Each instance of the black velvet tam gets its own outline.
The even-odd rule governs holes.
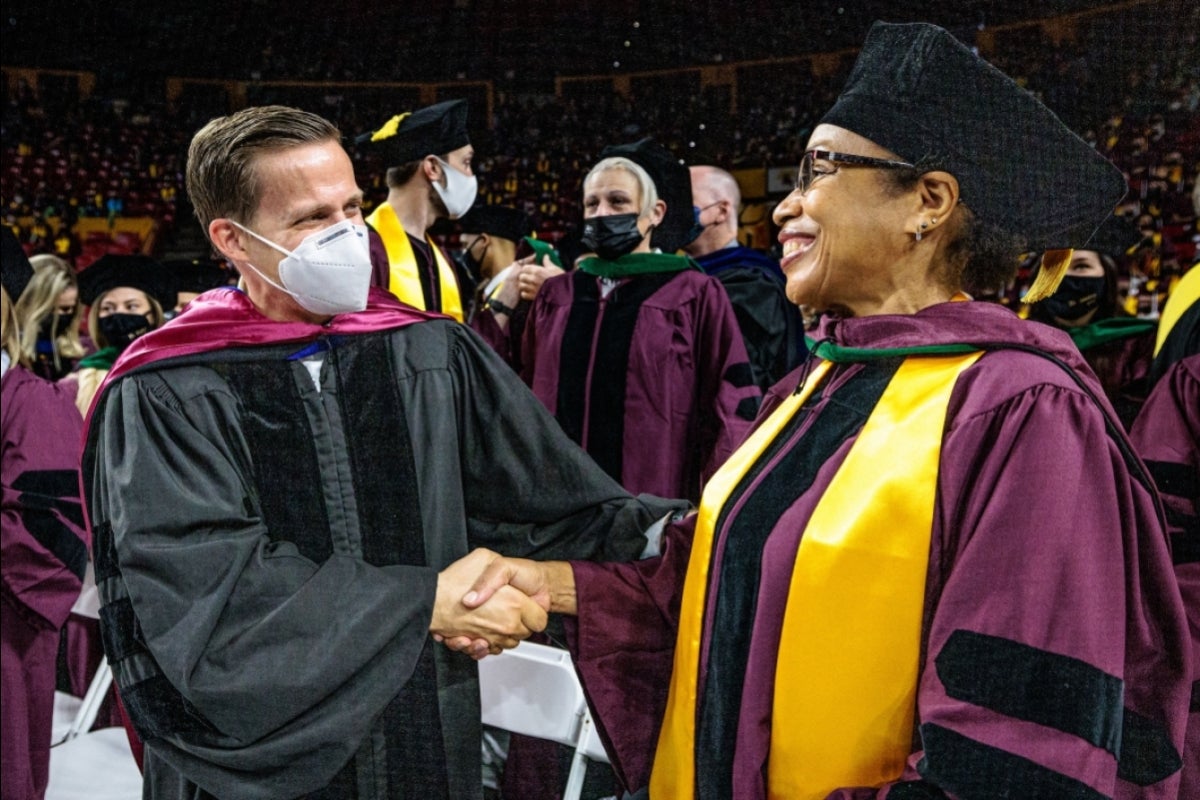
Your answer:
[[[462,232],[472,234],[486,234],[519,243],[523,237],[530,235],[533,231],[533,225],[528,215],[521,211],[512,207],[497,205],[477,205],[458,220]]]
[[[78,278],[81,303],[89,306],[95,303],[100,296],[112,289],[119,287],[130,287],[138,289],[157,300],[164,309],[175,307],[175,288],[169,274],[160,262],[148,256],[132,255],[106,254],[79,273]]]
[[[396,166],[425,158],[429,155],[441,156],[469,144],[467,124],[468,106],[465,100],[457,99],[443,102],[394,117],[377,130],[357,137],[360,143],[369,142],[381,152],[389,166]]]
[[[1121,172],[1075,134],[1036,98],[943,29],[926,23],[892,24],[874,23],[842,94],[822,120],[865,137],[925,170],[946,170],[959,180],[962,202],[980,219],[1025,238],[1029,250],[1083,247],[1121,199],[1127,189]]]

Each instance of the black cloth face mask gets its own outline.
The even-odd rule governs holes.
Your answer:
[[[70,315],[63,315],[55,312],[42,319],[39,329],[39,338],[45,340],[51,340],[56,339],[68,331],[72,318]]]
[[[584,220],[581,243],[585,249],[593,251],[601,258],[607,260],[615,260],[633,251],[647,235],[640,231],[637,224],[640,215],[636,213],[629,213],[592,217]]]
[[[1055,318],[1067,321],[1078,320],[1099,307],[1100,297],[1105,287],[1105,278],[1101,276],[1096,277],[1068,275],[1064,278],[1057,291],[1039,304],[1041,309]]]
[[[99,330],[110,345],[122,350],[140,336],[151,330],[151,323],[145,315],[137,314],[115,313],[98,319]]]

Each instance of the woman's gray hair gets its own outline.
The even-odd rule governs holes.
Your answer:
[[[659,198],[655,184],[646,171],[634,161],[624,157],[609,157],[601,160],[589,171],[583,183],[585,188],[597,174],[615,169],[622,169],[632,174],[635,178],[639,186],[640,204],[638,211],[640,217],[646,217],[657,203]]]

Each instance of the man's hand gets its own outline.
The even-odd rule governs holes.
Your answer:
[[[495,556],[488,564],[462,599],[463,605],[469,608],[484,608],[505,592],[515,590],[532,599],[541,607],[553,612],[571,614],[576,613],[574,574],[568,562],[540,562],[524,559]],[[445,637],[445,645],[452,650],[466,652],[477,660],[501,652],[492,643],[476,636]]]
[[[472,583],[488,572],[489,565],[501,557],[485,549],[478,549],[449,566],[439,574],[433,613],[430,629],[438,639],[467,640],[493,654],[512,647],[535,632],[543,630],[547,622],[548,596],[541,605],[525,593],[508,585],[488,586],[490,590],[486,598],[467,606],[461,601],[468,592],[479,594]]]
[[[542,258],[541,263],[530,263],[522,268],[517,279],[521,298],[525,300],[532,300],[536,295],[545,281],[549,278],[564,273],[563,269],[557,266],[555,266],[548,256]]]

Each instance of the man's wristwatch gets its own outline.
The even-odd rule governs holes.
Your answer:
[[[514,314],[514,309],[508,306],[495,298],[493,298],[488,301],[487,306],[492,310],[494,314],[502,314],[512,317]]]

